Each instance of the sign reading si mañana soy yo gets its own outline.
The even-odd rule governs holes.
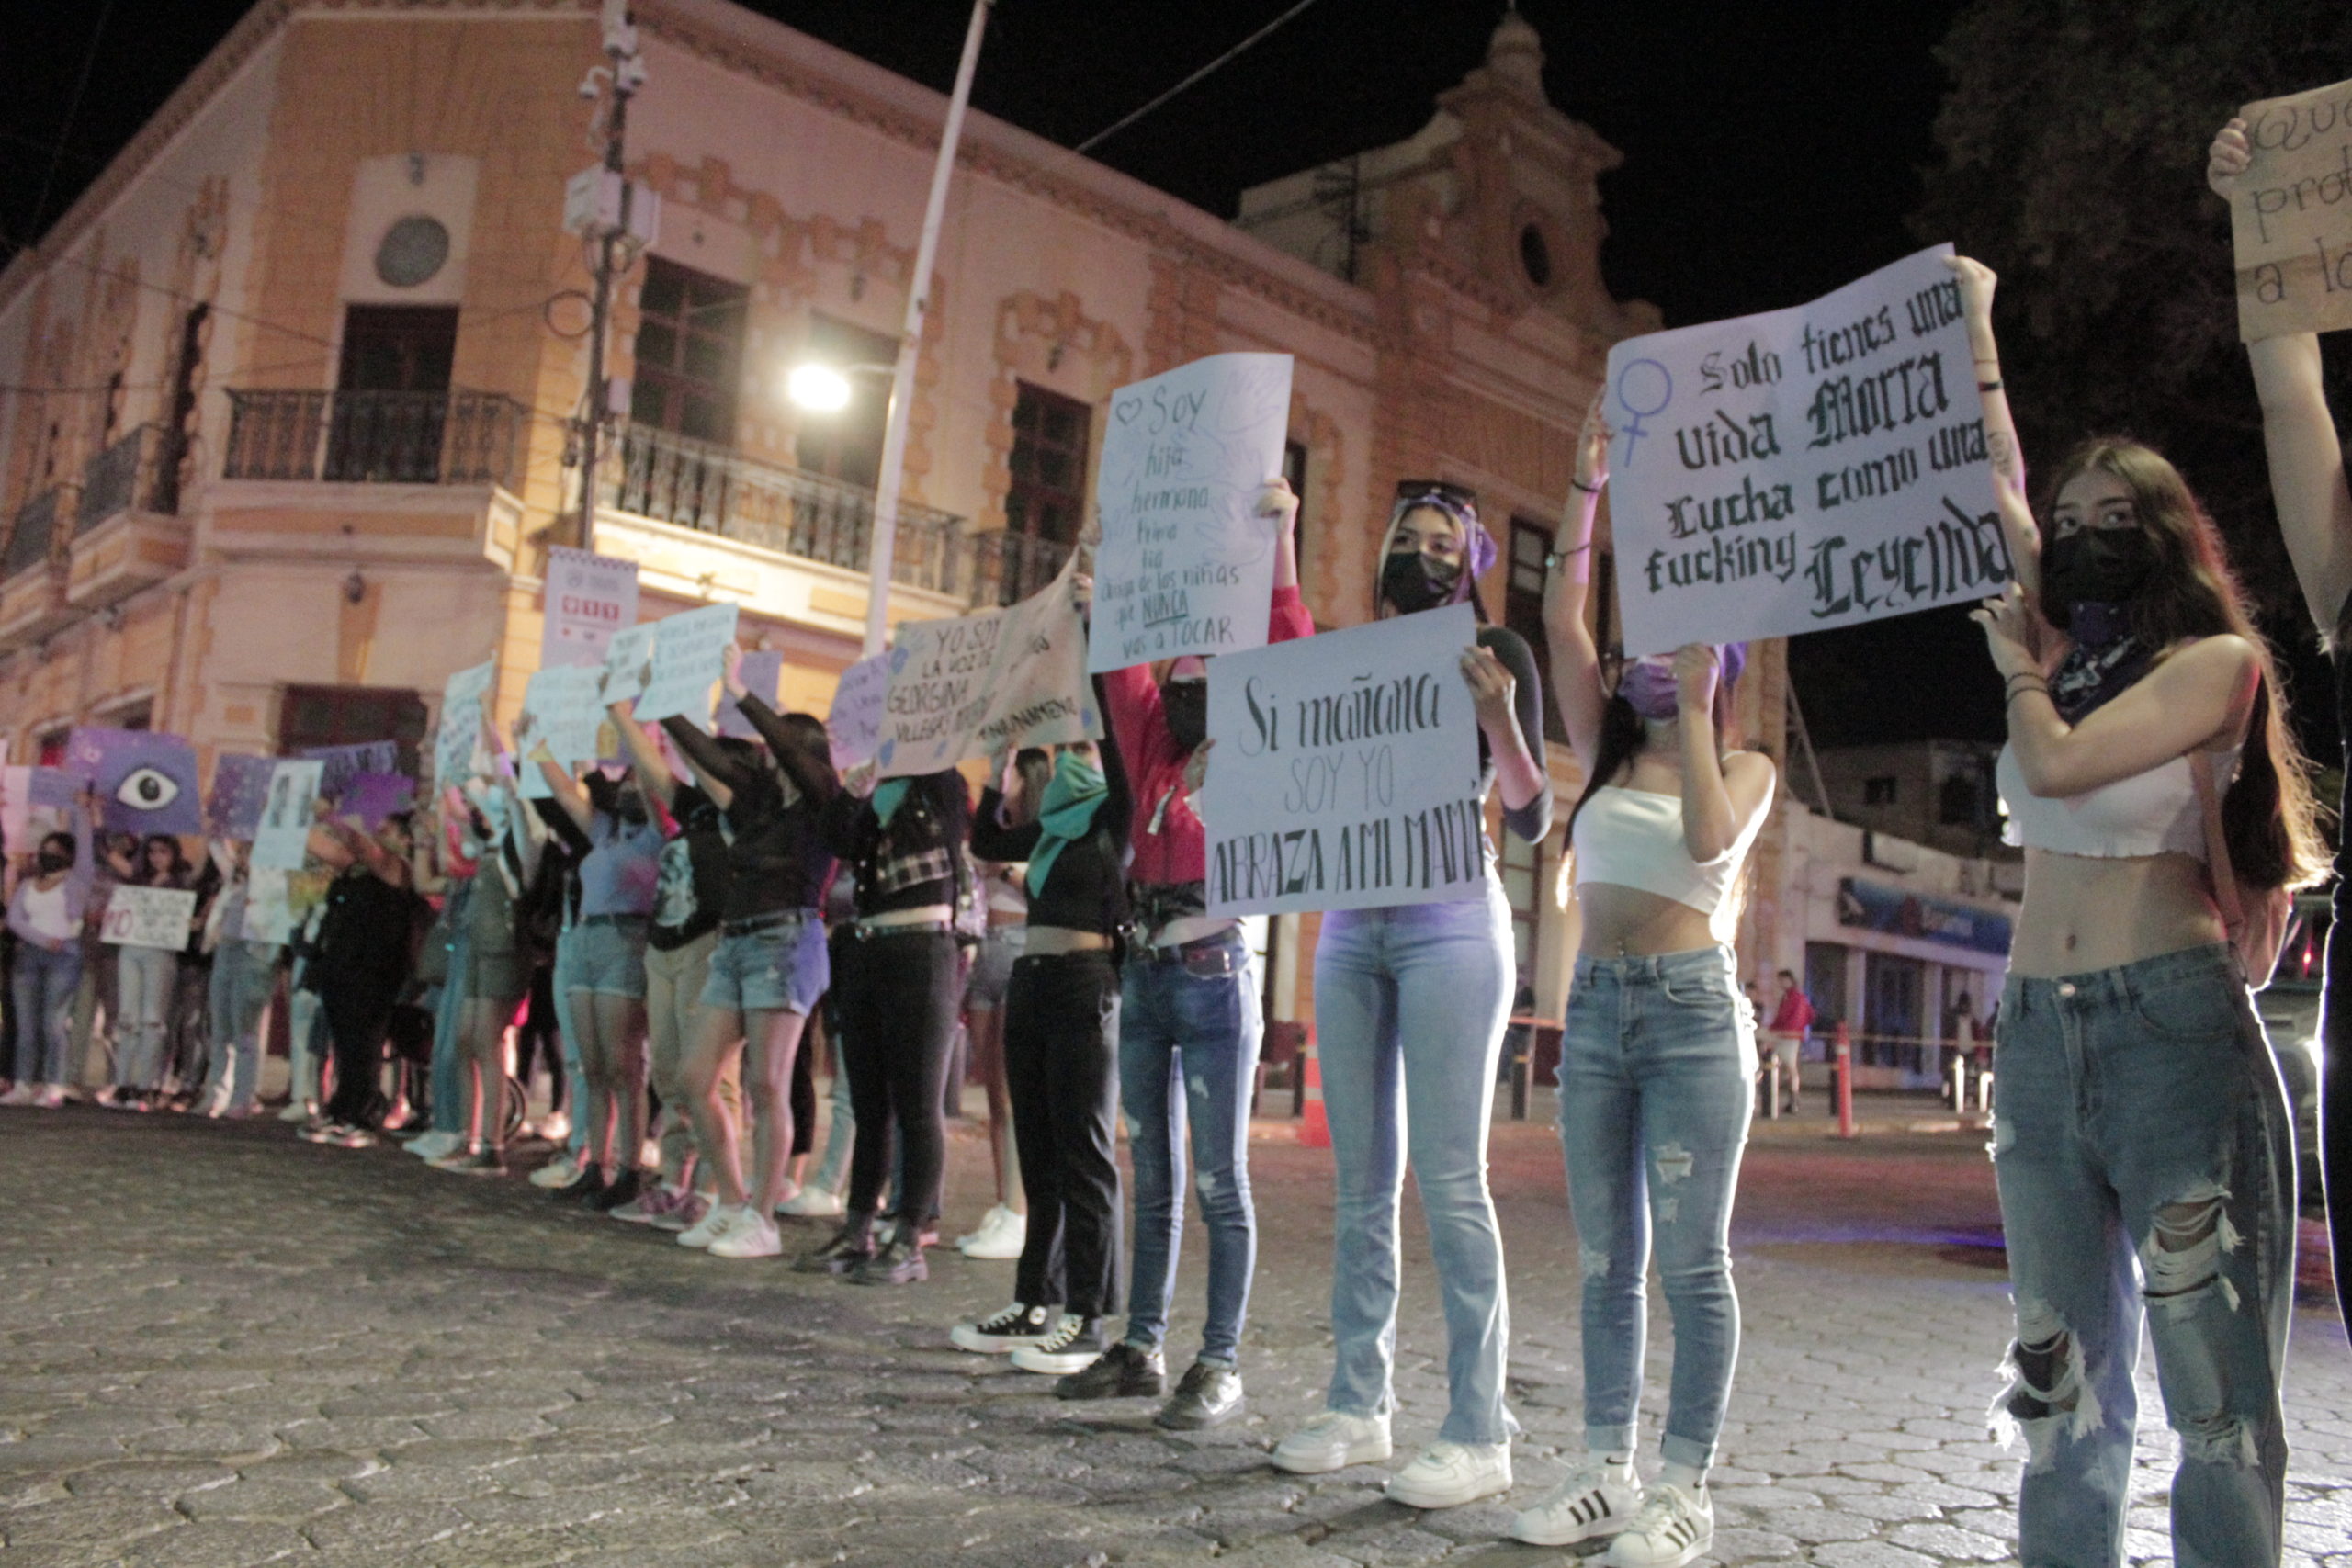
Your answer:
[[[1209,734],[1216,740],[1203,796],[1209,913],[1232,916],[1457,901],[1480,896],[1485,881],[1484,810],[1478,783],[1477,725],[1459,660],[1476,634],[1473,612],[1464,604],[1219,658],[1209,665]]]
[[[1986,451],[1983,414],[1958,285],[1944,264],[1950,245],[1919,252],[1806,306],[1624,340],[1609,355],[1605,411],[1613,433],[1609,493],[1627,656],[1663,652],[1685,643],[1762,638],[1853,624],[1987,596],[2012,576]]]

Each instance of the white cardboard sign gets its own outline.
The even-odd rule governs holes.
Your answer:
[[[2247,171],[2234,182],[2230,202],[2241,338],[2247,343],[2277,335],[2352,328],[2352,80],[2298,95],[2251,103],[2241,108],[2253,156]]]
[[[457,786],[471,774],[474,757],[481,744],[481,722],[495,678],[494,660],[452,673],[445,686],[435,745],[436,784],[442,787]]]
[[[880,777],[923,775],[951,767],[964,758],[991,755],[1000,750],[1100,738],[1102,729],[1086,670],[1086,627],[1070,592],[1075,555],[1048,587],[1010,607],[960,618],[901,624],[897,629],[876,758]]]
[[[250,854],[250,864],[257,869],[300,870],[305,863],[309,835],[314,820],[314,804],[319,793],[324,763],[316,760],[287,760],[276,763]]]
[[[885,699],[889,681],[889,655],[887,651],[855,662],[842,672],[826,721],[832,762],[837,770],[844,770],[873,759],[878,747]]]
[[[1987,596],[2012,577],[1986,452],[1981,403],[1957,284],[1942,263],[1950,245],[1921,251],[1805,306],[1623,340],[1610,353],[1605,411],[1614,433],[1608,492],[1627,656],[1663,652],[1688,642],[1723,643],[1825,629]]]
[[[639,563],[564,547],[552,547],[545,577],[545,608],[540,661],[542,668],[602,665],[606,647],[616,631],[636,624],[639,594]]]
[[[1216,743],[1201,805],[1206,832],[1208,910],[1212,915],[1244,915],[1458,901],[1480,896],[1485,884],[1485,819],[1478,783],[1477,726],[1459,660],[1476,635],[1473,611],[1463,604],[1219,658],[1209,665],[1208,729]]]
[[[1282,472],[1294,360],[1283,354],[1227,353],[1202,358],[1114,392],[1096,491],[1102,537],[1095,555],[1093,623],[1088,668],[1098,672],[1181,655],[1210,655],[1265,646],[1275,556],[1269,525],[1255,515],[1256,500],[1268,481]]]
[[[598,702],[603,672],[599,666],[545,667],[531,675],[526,685],[522,711],[530,738],[545,740],[557,761],[567,768],[597,758],[601,708]],[[551,793],[538,767],[526,761],[531,745],[518,736],[517,747],[527,758],[517,769],[518,787],[526,798],[543,798]]]
[[[610,640],[605,652],[600,699],[606,705],[639,698],[644,690],[647,668],[651,659],[661,622],[650,622],[623,627]]]
[[[108,891],[99,938],[103,943],[177,951],[187,946],[197,898],[194,890],[139,886],[119,883]]]
[[[650,671],[636,701],[635,715],[640,722],[648,723],[673,716],[683,716],[705,730],[712,724],[712,689],[723,673],[725,650],[735,636],[739,606],[723,603],[670,615],[656,624]]]

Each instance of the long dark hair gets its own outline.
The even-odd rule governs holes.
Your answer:
[[[1593,768],[1566,821],[1566,841],[1572,845],[1576,820],[1593,795],[1628,770],[1647,741],[1646,726],[1629,700],[1613,689],[1605,701]],[[1740,742],[1734,695],[1736,678],[1719,680],[1713,711],[1720,750],[1739,750]]]
[[[2080,443],[2055,468],[2040,509],[2046,537],[2056,496],[2074,479],[2094,470],[2120,480],[2130,491],[2138,522],[2154,544],[2158,565],[2129,607],[2132,634],[2159,659],[2183,639],[2233,634],[2245,639],[2257,655],[2259,676],[2239,770],[2222,799],[2223,830],[2233,874],[2259,888],[2302,887],[2322,879],[2326,855],[2318,829],[2309,764],[2291,738],[2271,647],[2256,627],[2216,527],[2175,466],[2154,450],[2129,438],[2098,435]]]

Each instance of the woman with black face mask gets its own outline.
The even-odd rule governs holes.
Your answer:
[[[1324,1413],[1278,1444],[1272,1462],[1295,1473],[1320,1473],[1389,1457],[1398,1255],[1396,1204],[1408,1158],[1428,1223],[1447,1324],[1450,1409],[1437,1439],[1387,1483],[1390,1499],[1422,1508],[1461,1505],[1510,1490],[1512,1420],[1503,1402],[1509,1321],[1502,1250],[1485,1163],[1490,1105],[1517,971],[1510,907],[1489,846],[1482,896],[1466,901],[1339,910],[1324,915],[1315,963],[1315,998],[1322,1077],[1337,1168],[1332,1323],[1337,1353]],[[1460,664],[1480,731],[1481,795],[1499,791],[1505,829],[1534,844],[1547,835],[1554,795],[1544,766],[1540,681],[1526,642],[1510,630],[1483,625]],[[1470,491],[1440,480],[1400,483],[1384,542],[1374,613],[1383,618],[1467,602],[1485,618],[1475,582],[1498,557]]]
[[[29,874],[19,877],[8,904],[7,925],[17,940],[11,976],[17,1038],[12,1100],[51,1110],[63,1104],[68,1088],[72,1014],[82,975],[84,921],[95,874],[94,825],[97,811],[96,797],[86,787],[72,809],[73,831],[49,834],[41,840]]]
[[[1996,1165],[2016,1309],[2010,1388],[1994,1413],[2030,1448],[2019,1496],[2019,1558],[2031,1562],[2120,1562],[2132,1472],[2134,1371],[2144,1322],[2180,1454],[2171,1490],[2174,1558],[2182,1563],[2278,1563],[2286,1450],[2278,1387],[2295,1280],[2292,1135],[2276,1067],[2248,990],[2247,958],[2263,946],[2247,922],[2323,870],[2305,767],[2290,739],[2268,649],[2252,625],[2214,527],[2174,467],[2146,446],[2116,438],[2086,441],[2059,465],[2040,516],[2027,502],[1989,316],[1995,278],[1980,263],[1954,257],[1974,352],[1999,502],[2022,581],[1976,614],[2006,689],[2009,741],[1996,771],[2015,840],[2026,846],[2026,886],[1996,1032]]]

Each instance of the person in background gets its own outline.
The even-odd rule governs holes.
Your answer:
[[[458,1086],[463,1103],[459,1143],[427,1164],[457,1174],[489,1177],[504,1174],[506,1055],[505,1038],[528,983],[528,956],[520,918],[521,896],[536,877],[545,840],[538,818],[526,808],[510,780],[502,777],[469,779],[460,793],[461,857],[476,866],[466,895],[460,935],[464,995],[458,1026]],[[488,753],[495,757],[499,749],[492,735]]]
[[[1784,1093],[1783,1110],[1792,1113],[1798,1110],[1801,1093],[1800,1070],[1803,1046],[1815,1021],[1815,1010],[1794,973],[1784,968],[1777,973],[1781,990],[1766,1032],[1771,1047],[1771,1093]]]
[[[8,906],[7,925],[17,939],[12,989],[17,1031],[12,1102],[52,1110],[65,1103],[70,1060],[73,1009],[81,980],[84,923],[95,875],[94,826],[98,809],[95,797],[86,788],[71,809],[72,831],[50,833],[40,840],[31,867],[18,877]]]
[[[413,964],[419,902],[410,886],[410,818],[406,812],[393,815],[378,834],[323,815],[310,837],[311,852],[338,873],[329,888],[309,980],[321,996],[333,1051],[335,1088],[319,1120],[300,1131],[307,1141],[354,1149],[373,1146],[384,1099],[380,1090],[383,1043],[392,1008],[398,1003]]]
[[[100,1096],[99,1104],[114,1109],[151,1111],[162,1103],[169,1014],[178,988],[181,949],[117,943],[114,1021],[116,1053],[111,1095]],[[109,843],[108,859],[119,886],[156,890],[185,890],[195,880],[176,837],[154,833],[139,841],[122,834]]]
[[[1207,663],[1200,658],[1181,658],[1158,683],[1147,664],[1107,672],[1101,678],[1107,715],[1134,782],[1130,893],[1138,936],[1124,964],[1118,1043],[1120,1093],[1128,1122],[1134,1175],[1135,1256],[1125,1334],[1094,1364],[1065,1379],[1056,1392],[1071,1400],[1163,1393],[1166,1337],[1182,1232],[1187,1135],[1210,1258],[1201,1351],[1155,1419],[1165,1427],[1186,1429],[1222,1425],[1244,1412],[1238,1359],[1258,1245],[1248,1162],[1250,1113],[1262,1035],[1260,975],[1238,919],[1207,913],[1205,832],[1185,786],[1184,772],[1207,738]],[[1268,639],[1275,644],[1314,634],[1298,590],[1295,536],[1297,499],[1278,477],[1260,495],[1255,516],[1274,558]]]
[[[275,987],[282,943],[246,940],[244,930],[250,886],[250,844],[221,840],[210,845],[213,863],[224,871],[219,892],[209,904],[199,936],[212,961],[208,986],[211,1068],[199,1102],[208,1116],[243,1118],[257,1113],[261,1043],[259,1025]]]
[[[1388,1481],[1386,1495],[1414,1507],[1454,1506],[1507,1491],[1512,1483],[1509,1443],[1516,1426],[1505,1404],[1509,1317],[1503,1251],[1486,1168],[1490,1111],[1516,975],[1511,914],[1491,844],[1479,833],[1485,872],[1475,898],[1351,909],[1325,914],[1314,965],[1319,1059],[1338,1171],[1331,1306],[1336,1353],[1324,1411],[1277,1444],[1272,1462],[1294,1473],[1322,1473],[1389,1458],[1399,1252],[1396,1209],[1408,1159],[1421,1198],[1446,1321],[1449,1410],[1434,1442]],[[1541,680],[1523,637],[1487,623],[1475,584],[1498,554],[1470,491],[1442,480],[1408,480],[1398,486],[1371,590],[1379,619],[1469,603],[1481,624],[1459,667],[1479,730],[1477,797],[1499,794],[1504,829],[1535,845],[1548,833],[1554,793],[1545,770]]]
[[[1027,1217],[1003,1063],[1003,1003],[1013,964],[1024,952],[1028,902],[1023,864],[978,861],[976,864],[989,926],[966,981],[963,1011],[974,1069],[982,1081],[989,1122],[989,1139],[996,1200],[975,1232],[956,1239],[957,1249],[969,1257],[989,1261],[1019,1258],[1025,1239]],[[1014,760],[1029,799],[1038,797],[1049,777],[1053,762],[1046,751],[1032,748],[1020,751]]]
[[[857,942],[854,878],[837,874],[829,887],[823,910],[828,934],[829,969],[832,981],[820,1005],[818,1018],[831,1071],[827,1097],[830,1111],[821,1161],[781,1212],[796,1217],[839,1220],[846,1212],[842,1193],[848,1180],[856,1135],[855,1111],[850,1085],[839,979],[854,958],[853,944]]]

